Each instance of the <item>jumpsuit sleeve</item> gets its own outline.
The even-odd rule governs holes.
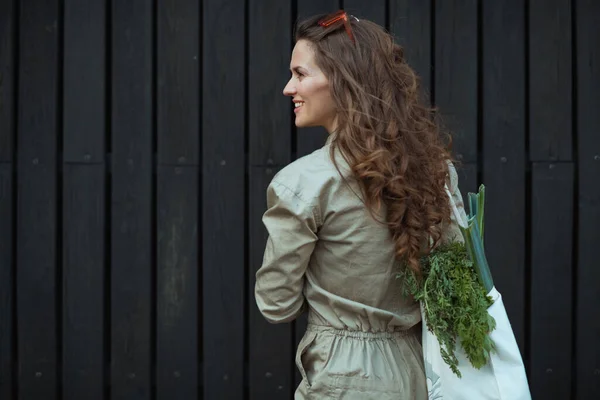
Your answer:
[[[452,195],[450,201],[454,203],[463,221],[466,220],[466,213],[464,207],[463,197],[459,188],[457,171],[452,163],[449,163],[449,180],[448,187],[451,194]],[[442,242],[446,243],[456,241],[464,242],[464,240],[454,213],[451,213],[451,221],[443,234]]]
[[[268,237],[262,265],[256,274],[255,297],[258,308],[264,317],[271,323],[281,323],[293,320],[303,311],[304,301],[303,289],[305,280],[304,275],[317,240],[318,218],[315,217],[315,209],[291,190],[279,182],[272,181],[267,190],[267,210],[262,219],[268,233]]]

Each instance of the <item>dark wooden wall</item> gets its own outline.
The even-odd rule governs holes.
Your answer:
[[[265,232],[261,222],[267,183],[282,166],[322,145],[326,134],[320,129],[295,130],[290,100],[280,95],[287,78],[295,18],[343,7],[357,16],[386,25],[406,48],[408,57],[454,133],[462,191],[474,190],[481,181],[488,189],[486,245],[497,287],[501,291],[526,362],[534,399],[599,399],[600,392],[600,264],[595,250],[600,243],[600,2],[594,0],[153,0],[4,0],[0,2],[0,399],[289,399],[298,381],[292,354],[304,328],[303,321],[272,327],[260,317],[253,299],[254,273],[261,263]]]

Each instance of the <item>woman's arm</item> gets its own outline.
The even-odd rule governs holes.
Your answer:
[[[268,208],[263,217],[263,222],[269,234],[264,255],[263,264],[256,274],[255,296],[258,308],[266,319],[272,323],[281,323],[293,320],[302,312],[304,301],[303,289],[304,285],[304,275],[317,240],[318,221],[314,214],[313,207],[280,182],[272,181],[267,190],[267,204]]]

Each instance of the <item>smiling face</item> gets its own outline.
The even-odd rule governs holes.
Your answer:
[[[335,104],[330,94],[329,83],[326,77],[316,64],[314,58],[314,52],[307,40],[299,40],[296,44],[293,50],[290,66],[292,76],[283,90],[284,95],[292,97],[295,107],[295,123],[297,127],[322,126],[330,133],[336,128],[336,109]]]

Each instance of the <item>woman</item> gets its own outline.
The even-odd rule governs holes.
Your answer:
[[[405,61],[402,50],[385,30],[372,22],[357,19],[340,12],[327,17],[317,16],[298,24],[290,68],[293,75],[283,91],[295,104],[295,123],[297,127],[324,126],[330,134],[324,147],[290,164],[275,176],[267,191],[268,208],[263,219],[269,235],[262,266],[256,276],[255,296],[260,312],[272,323],[289,322],[308,308],[308,327],[297,351],[296,362],[303,379],[296,391],[296,399],[427,399],[427,392],[420,340],[421,329],[419,305],[402,294],[402,281],[396,276],[404,267],[420,271],[419,259],[439,243],[461,236],[451,214],[445,184],[449,187],[458,206],[462,207],[461,197],[447,147],[428,107],[419,98],[417,77]]]

